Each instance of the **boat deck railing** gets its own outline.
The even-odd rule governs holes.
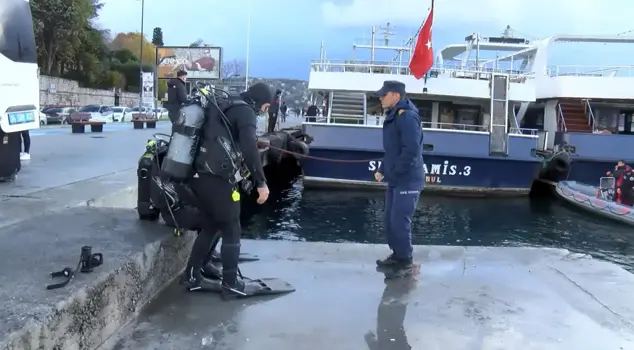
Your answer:
[[[330,122],[326,116],[316,118],[317,123],[330,124],[368,126],[381,126],[384,120],[384,116],[375,116],[369,115],[364,117],[360,116],[331,116]],[[480,125],[453,123],[435,122],[437,123],[427,122],[422,122],[420,126],[424,129],[437,130],[456,131],[489,133],[488,126]],[[536,136],[539,129],[523,128],[509,128],[509,133],[515,135],[523,135]]]
[[[547,67],[547,75],[551,77],[566,76],[576,76],[599,77],[634,77],[634,66],[595,66],[573,65],[562,65],[558,66]]]
[[[408,65],[391,62],[345,60],[313,60],[311,63],[311,72],[350,72],[374,74],[411,75]],[[515,70],[477,67],[473,66],[462,67],[458,65],[450,64],[436,64],[431,69],[429,75],[432,77],[440,76],[444,77],[470,79],[489,80],[492,73],[498,73],[507,74],[511,77],[511,81],[517,83],[521,83],[531,76],[531,74]]]

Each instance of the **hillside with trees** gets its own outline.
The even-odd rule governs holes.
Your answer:
[[[153,72],[155,59],[155,45],[163,45],[163,34],[161,28],[154,28],[153,41],[149,42],[138,33],[121,33],[112,38],[109,31],[98,28],[94,23],[103,4],[97,0],[72,0],[60,2],[59,0],[38,0],[30,2],[33,18],[38,54],[38,63],[41,74],[65,78],[77,81],[85,87],[108,89],[116,87],[126,91],[138,92],[140,84],[140,47],[143,42],[143,71]],[[159,86],[159,93],[167,87]]]
[[[156,59],[155,47],[164,45],[162,28],[158,27],[153,29],[151,42],[138,33],[119,33],[113,36],[109,31],[97,27],[95,23],[104,0],[34,0],[29,2],[32,11],[37,48],[38,63],[41,74],[74,80],[84,87],[104,89],[119,88],[124,91],[140,92],[140,65],[145,72],[153,72]],[[307,82],[283,79],[266,79],[270,86],[283,90],[287,101],[295,105],[304,105],[308,99]],[[241,60],[229,60],[223,64],[222,71],[225,78],[233,83],[242,82],[240,91],[244,91],[244,83],[245,65]],[[160,81],[157,91],[159,96],[164,96],[167,90],[166,81]],[[192,47],[210,46],[199,39],[188,45]],[[141,45],[143,46],[141,58]]]

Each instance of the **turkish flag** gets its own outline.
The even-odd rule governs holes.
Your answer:
[[[412,58],[410,62],[409,67],[412,73],[417,79],[421,79],[431,68],[434,60],[433,56],[432,41],[432,30],[434,6],[433,0],[432,1],[430,12],[419,33]]]

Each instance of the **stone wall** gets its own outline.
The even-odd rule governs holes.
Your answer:
[[[60,106],[79,107],[90,104],[97,104],[114,106],[115,100],[115,94],[112,90],[103,90],[80,87],[76,81],[47,76],[40,76],[40,107],[55,105],[53,106]],[[119,105],[131,107],[139,105],[139,94],[135,93],[123,92],[120,94]]]

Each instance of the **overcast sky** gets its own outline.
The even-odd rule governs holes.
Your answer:
[[[165,45],[187,45],[200,37],[207,43],[221,46],[225,49],[224,59],[245,59],[247,46],[248,8],[251,7],[250,71],[257,76],[296,78],[307,79],[310,60],[319,58],[320,41],[324,41],[328,59],[352,59],[352,43],[355,38],[369,38],[372,25],[380,26],[390,22],[396,33],[392,38],[395,45],[415,33],[427,15],[431,0],[285,0],[267,1],[245,0],[145,0],[144,32],[150,40],[153,27],[163,27]],[[560,34],[593,34],[614,35],[634,29],[634,22],[630,19],[634,11],[634,1],[616,0],[606,1],[586,0],[436,0],[433,46],[437,49],[449,44],[462,42],[466,35],[477,32],[484,36],[499,35],[508,24],[515,29],[515,35],[536,38]],[[634,51],[629,45],[612,46],[606,45],[582,45],[564,44],[554,50],[552,64],[621,65],[631,64]],[[102,28],[116,32],[141,31],[141,0],[104,0],[105,4],[98,21]],[[365,58],[367,53],[357,52],[357,58]],[[392,58],[395,53],[382,53]]]

